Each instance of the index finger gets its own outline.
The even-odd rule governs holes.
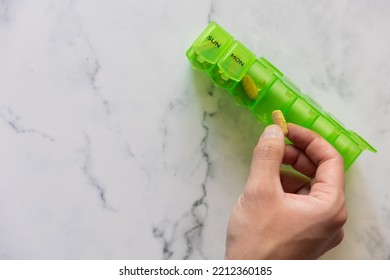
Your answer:
[[[306,155],[314,164],[317,168],[315,175],[315,183],[324,183],[327,185],[332,185],[336,186],[342,191],[344,187],[344,166],[343,159],[334,147],[318,134],[306,128],[294,124],[288,123],[288,129],[289,131],[288,136],[289,140],[297,147],[303,151]]]

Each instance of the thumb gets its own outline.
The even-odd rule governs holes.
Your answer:
[[[276,125],[269,125],[264,131],[260,138],[258,143],[255,148],[253,155],[249,179],[247,188],[253,187],[260,191],[260,188],[264,188],[265,190],[274,189],[269,187],[270,184],[280,183],[280,167],[282,163],[285,145],[284,135],[280,127]]]

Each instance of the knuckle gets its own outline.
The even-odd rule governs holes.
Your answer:
[[[346,207],[344,207],[335,215],[334,219],[334,223],[337,228],[340,228],[346,223],[348,215],[347,212]]]
[[[278,144],[269,141],[269,143],[262,143],[257,145],[254,150],[253,155],[256,158],[266,160],[275,160],[279,158],[281,152]]]
[[[334,151],[334,159],[338,165],[343,167],[344,169],[344,160],[340,153],[336,151]]]
[[[334,242],[334,247],[339,245],[343,240],[344,238],[344,230],[342,229],[340,230],[339,230],[335,237]]]
[[[329,213],[328,220],[329,230],[332,231],[337,230],[343,227],[347,220],[348,216],[347,208],[346,207],[344,202],[343,202],[340,207],[334,207],[327,213]]]

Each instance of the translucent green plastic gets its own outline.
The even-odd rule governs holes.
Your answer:
[[[254,54],[213,21],[203,32],[193,44],[187,52],[187,56],[194,68],[206,72],[212,79],[216,85],[230,92],[237,103],[251,110],[259,122],[267,125],[272,123],[272,111],[278,109],[282,111],[287,121],[303,126],[317,132],[336,148],[344,159],[345,170],[347,170],[364,150],[376,151],[371,145],[356,133],[343,127],[336,119],[326,112],[310,97],[301,93],[300,89],[264,58],[257,58]],[[241,81],[245,75],[250,75],[258,90],[258,97],[254,99],[249,98],[242,86]]]

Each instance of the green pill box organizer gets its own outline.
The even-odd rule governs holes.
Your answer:
[[[226,90],[231,93],[237,104],[244,106],[251,110],[258,121],[266,125],[273,123],[272,112],[281,109],[287,121],[306,127],[318,133],[334,146],[344,159],[345,170],[347,170],[363,151],[367,149],[373,152],[377,152],[369,143],[356,133],[343,127],[336,119],[326,112],[310,97],[302,93],[298,87],[294,84],[269,62],[264,58],[258,58],[247,48],[235,39],[216,23],[212,22],[195,41],[186,54],[193,67],[199,70],[206,72],[217,86]]]

